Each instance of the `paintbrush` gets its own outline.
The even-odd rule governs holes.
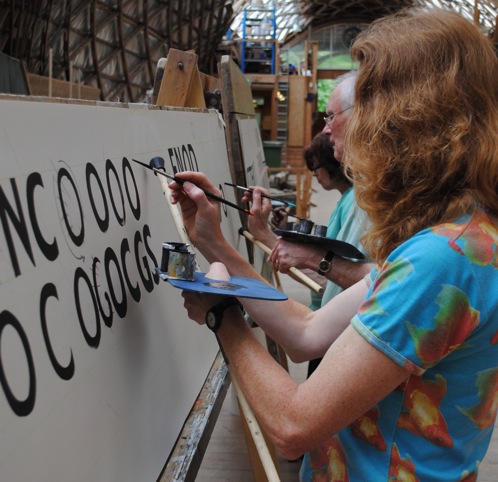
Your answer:
[[[277,201],[289,206],[295,207],[296,209],[296,204],[292,203],[292,202],[279,199],[265,194],[261,194],[261,196],[267,198],[271,200]],[[253,193],[253,190],[242,186],[225,182],[225,185],[231,186],[237,188],[237,189]]]
[[[235,204],[213,193],[202,188],[200,188],[206,195],[206,196],[223,204],[227,205],[245,213],[253,216],[255,214],[250,211]],[[159,169],[153,167],[138,160],[132,159],[135,162],[151,170],[157,174],[161,175],[182,185],[186,182],[186,181]]]

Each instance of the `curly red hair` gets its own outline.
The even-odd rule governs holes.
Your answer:
[[[437,9],[413,8],[375,22],[357,38],[352,48],[352,55],[360,64],[355,90],[355,107],[349,121],[346,137],[346,166],[353,179],[358,203],[369,215],[371,226],[362,242],[373,258],[380,262],[396,247],[422,229],[453,219],[479,205],[492,215],[498,215],[498,61],[490,41],[482,35],[476,27],[456,13]]]

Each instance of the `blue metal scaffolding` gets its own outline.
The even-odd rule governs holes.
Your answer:
[[[243,11],[242,26],[241,61],[241,71],[244,73],[264,73],[275,74],[277,49],[276,28],[276,8],[252,8],[248,7]]]

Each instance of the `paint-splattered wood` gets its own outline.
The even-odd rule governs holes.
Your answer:
[[[199,396],[194,405],[185,424],[158,482],[183,481],[187,482],[195,480],[214,428],[217,419],[224,401],[230,381],[227,368],[220,352],[213,365]]]
[[[222,101],[224,117],[226,125],[226,132],[228,155],[232,170],[231,174],[233,183],[244,186],[246,185],[244,162],[241,149],[240,141],[240,137],[237,124],[238,119],[242,119],[255,117],[255,113],[251,89],[249,84],[240,70],[231,58],[225,54],[218,65],[218,69],[222,87]],[[244,217],[242,220],[244,226],[246,220]]]
[[[225,113],[232,113],[255,116],[251,87],[247,79],[232,59],[228,55],[223,55],[218,68],[223,85],[223,91],[227,94],[224,100],[223,109]]]

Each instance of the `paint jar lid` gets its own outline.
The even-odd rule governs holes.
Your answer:
[[[189,244],[185,243],[175,242],[163,242],[162,244],[163,248],[165,248],[173,251],[184,252],[188,252],[188,248]]]

